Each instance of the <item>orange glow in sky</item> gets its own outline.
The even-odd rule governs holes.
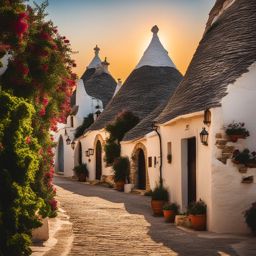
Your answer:
[[[199,0],[195,1],[187,0],[96,0],[76,0],[70,1],[64,0],[60,1],[50,0],[48,10],[49,16],[58,27],[61,34],[66,36],[70,40],[73,50],[79,52],[72,57],[76,60],[77,68],[74,70],[80,77],[94,56],[93,48],[97,45],[101,48],[100,56],[103,61],[106,56],[110,63],[109,70],[112,75],[115,79],[120,78],[124,81],[132,71],[139,61],[150,41],[152,36],[151,29],[152,25],[157,25],[160,30],[158,34],[161,41],[167,51],[178,69],[184,74],[191,59],[202,36],[208,16],[208,14],[215,1],[213,0]]]

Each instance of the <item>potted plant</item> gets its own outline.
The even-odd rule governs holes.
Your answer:
[[[252,203],[251,207],[245,211],[244,215],[245,219],[245,221],[247,224],[249,228],[250,228],[254,235],[256,235],[256,202],[255,202],[253,203]]]
[[[238,164],[247,164],[249,162],[250,156],[250,151],[247,149],[243,149],[245,150],[241,151],[237,149],[233,152],[232,159],[233,163]]]
[[[151,206],[153,211],[153,215],[156,216],[162,216],[163,214],[163,207],[165,203],[169,201],[169,194],[167,189],[160,185],[157,185],[152,192],[151,197],[152,198],[151,202]]]
[[[89,175],[89,172],[86,164],[85,163],[81,163],[83,164],[74,167],[73,170],[75,174],[78,179],[78,181],[85,182]]]
[[[234,123],[229,124],[226,129],[226,134],[231,138],[229,139],[233,142],[238,142],[236,141],[240,138],[244,138],[243,139],[249,136],[249,131],[243,126],[246,124],[238,122],[240,123],[232,122]]]
[[[242,151],[241,151],[237,149],[233,152],[232,159],[232,161],[236,164],[243,164],[250,168],[255,168],[256,166],[256,153],[255,151],[251,152],[247,149],[245,149]]]
[[[168,154],[167,157],[168,164],[169,163],[173,162],[172,161],[172,154]]]
[[[191,223],[191,227],[196,230],[206,230],[206,211],[207,207],[205,203],[200,199],[200,200],[196,202],[192,202],[188,207],[188,216]]]
[[[178,212],[178,208],[179,208],[177,204],[175,203],[170,203],[172,204],[167,203],[165,205],[164,203],[163,209],[163,213],[165,220],[165,222],[169,222],[173,223],[176,215]]]
[[[119,191],[124,191],[124,186],[127,175],[128,171],[129,173],[130,164],[129,166],[129,161],[127,157],[119,157],[115,159],[113,165],[114,176],[114,180],[116,185],[116,189]]]
[[[246,164],[247,167],[252,168],[256,168],[256,152],[254,151],[250,153],[250,157],[248,162]]]

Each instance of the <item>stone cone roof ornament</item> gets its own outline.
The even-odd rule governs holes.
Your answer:
[[[147,66],[164,67],[171,67],[176,68],[176,67],[170,58],[167,51],[164,48],[159,39],[158,34],[159,29],[157,25],[156,25],[152,27],[151,31],[153,35],[152,39],[148,47],[145,51],[136,68],[137,69],[143,66]]]
[[[101,60],[99,56],[100,47],[99,49],[98,45],[96,45],[94,49],[95,55],[94,57],[88,66],[87,69],[94,68],[96,68],[101,65]]]

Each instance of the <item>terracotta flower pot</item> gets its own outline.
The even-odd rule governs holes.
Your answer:
[[[87,181],[86,180],[86,175],[84,174],[79,174],[78,177],[78,181],[83,182]]]
[[[155,216],[163,216],[163,206],[165,202],[166,201],[158,200],[151,200],[151,205],[154,217]]]
[[[237,142],[238,139],[243,139],[246,137],[243,135],[230,135],[230,140],[233,142]]]
[[[163,214],[165,219],[165,222],[169,222],[174,223],[175,215],[176,215],[174,210],[163,210]]]
[[[206,230],[206,215],[189,215],[189,219],[191,223],[191,227],[196,230],[201,231]]]
[[[116,188],[116,190],[119,191],[124,191],[124,186],[125,182],[123,181],[117,181],[115,182]]]

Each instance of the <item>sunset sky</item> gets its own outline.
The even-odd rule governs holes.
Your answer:
[[[58,27],[61,34],[66,36],[70,40],[73,50],[79,52],[73,56],[77,64],[76,73],[81,76],[86,67],[94,56],[93,49],[97,43],[100,48],[100,56],[103,61],[105,55],[110,63],[109,69],[115,79],[120,78],[125,79],[135,67],[152,37],[151,27],[156,24],[160,30],[158,33],[161,41],[179,70],[184,74],[203,33],[209,12],[215,1],[216,0],[71,0],[49,0],[49,6],[47,9],[49,16]]]

